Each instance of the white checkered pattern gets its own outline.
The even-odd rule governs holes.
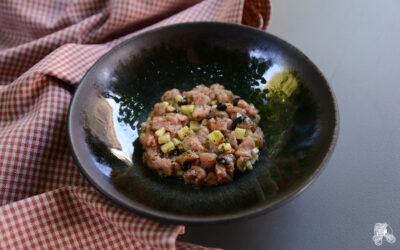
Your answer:
[[[242,23],[266,30],[269,21],[270,7],[268,0],[172,0],[154,1],[138,0],[134,1],[118,0],[66,0],[60,1],[20,0],[1,0],[0,5],[0,206],[0,249],[207,249],[196,245],[176,241],[177,236],[185,231],[183,226],[164,224],[134,215],[114,205],[92,188],[76,168],[69,151],[66,140],[65,127],[68,106],[72,96],[71,92],[91,65],[116,44],[140,33],[153,28],[181,22],[214,21]]]

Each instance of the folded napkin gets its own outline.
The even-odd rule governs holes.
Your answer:
[[[81,175],[74,163],[68,148],[65,127],[68,108],[74,89],[90,66],[106,52],[119,43],[144,31],[157,27],[180,22],[213,21],[241,23],[265,30],[269,22],[270,9],[269,0],[190,0],[136,1],[116,0],[102,1],[94,0],[22,1],[5,0],[0,3],[0,249],[209,249],[201,246],[176,241],[178,235],[184,233],[184,226],[165,224],[135,215],[116,206],[90,186],[86,179]]]

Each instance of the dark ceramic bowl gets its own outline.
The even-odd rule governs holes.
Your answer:
[[[68,136],[72,153],[79,168],[93,186],[115,203],[135,213],[167,222],[189,224],[200,224],[232,221],[260,214],[278,207],[302,193],[319,175],[334,147],[338,131],[338,118],[335,100],[326,80],[316,66],[301,52],[286,42],[270,34],[245,26],[221,23],[187,23],[164,27],[141,34],[118,45],[101,58],[85,75],[76,91],[70,106],[68,118]],[[254,103],[261,111],[262,120],[261,125],[265,135],[265,144],[253,171],[236,175],[233,182],[215,187],[196,188],[185,184],[181,179],[161,177],[142,162],[143,149],[138,141],[139,127],[164,91],[174,88],[188,90],[199,84],[209,85],[217,81],[241,97]],[[298,80],[299,86],[295,93],[287,100],[268,98],[261,91],[273,74],[283,70],[291,70]]]

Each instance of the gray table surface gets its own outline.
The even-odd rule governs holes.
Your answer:
[[[205,246],[229,249],[400,249],[400,74],[400,0],[383,0],[379,1],[365,0],[272,0],[272,14],[269,32],[282,38],[302,50],[321,70],[329,81],[338,101],[340,117],[340,129],[339,138],[335,151],[324,172],[310,188],[292,202],[270,213],[244,222],[222,225],[186,227],[186,234],[179,237],[179,240],[200,244]],[[384,242],[382,246],[376,246],[372,240],[374,224],[378,222],[386,222],[392,227],[397,240],[394,244]]]

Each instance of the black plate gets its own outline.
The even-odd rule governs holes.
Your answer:
[[[268,211],[292,199],[302,192],[316,179],[334,148],[338,130],[337,112],[334,98],[326,80],[314,64],[301,52],[286,42],[270,34],[245,26],[221,23],[187,23],[160,28],[141,34],[118,45],[101,58],[85,75],[76,91],[70,106],[68,121],[68,135],[72,153],[80,170],[99,191],[116,203],[133,212],[168,222],[190,224],[199,224],[231,221]],[[199,84],[209,85],[217,81],[242,97],[255,103],[262,112],[262,128],[265,134],[265,144],[253,171],[235,176],[234,182],[216,187],[195,188],[176,178],[162,178],[144,164],[141,157],[143,150],[137,140],[141,121],[145,121],[149,112],[165,91],[174,88],[188,90]],[[273,73],[289,69],[297,78],[300,84],[297,92],[285,102],[262,98],[261,90]]]

